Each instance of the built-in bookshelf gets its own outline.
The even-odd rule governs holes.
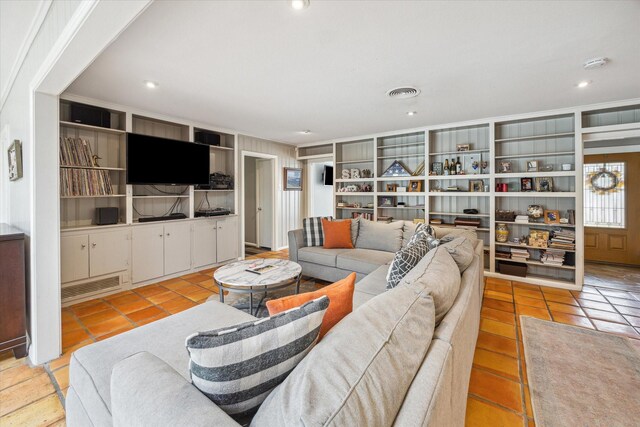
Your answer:
[[[373,220],[375,216],[375,178],[374,139],[359,140],[342,142],[335,145],[334,186],[335,218],[350,218],[361,216]]]

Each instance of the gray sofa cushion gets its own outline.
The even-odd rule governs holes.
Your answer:
[[[312,426],[333,425],[391,426],[404,400],[406,392],[423,361],[432,339],[434,328],[434,309],[432,296],[409,287],[397,287],[372,299],[338,323],[294,370],[284,382],[269,395],[253,419],[252,426],[271,425],[275,426],[298,425]]]
[[[356,243],[356,248],[363,249],[370,249],[395,253],[399,250],[402,244],[402,237],[404,222],[398,221],[387,224],[361,219],[358,236]]]
[[[466,237],[457,237],[451,241],[442,245],[450,254],[458,266],[460,273],[463,273],[468,267],[474,259],[475,251],[473,244]]]
[[[185,378],[189,379],[188,363],[189,359],[188,353],[184,348],[185,337],[198,330],[223,327],[257,319],[245,312],[216,301],[211,301],[177,314],[82,348],[73,353],[70,365],[70,381],[83,407],[91,418],[94,425],[111,425],[111,398],[110,383],[112,368],[120,361],[136,353],[143,351],[149,352],[165,362]]]
[[[390,266],[385,264],[379,267],[375,270],[366,276],[366,277],[356,284],[355,288],[355,292],[361,292],[369,294],[375,296],[382,293],[386,291],[386,280],[387,272]]]
[[[445,248],[439,247],[430,251],[402,281],[398,287],[407,286],[417,291],[421,291],[425,290],[433,296],[435,307],[435,312],[436,326],[441,321],[452,306],[460,289],[461,279],[458,268],[452,257]]]
[[[450,227],[432,226],[432,228],[435,232],[435,238],[441,239],[446,236],[447,238],[444,243],[449,239],[453,240],[454,238],[461,237],[465,237],[471,241],[475,241],[478,239],[476,231],[470,229]]]
[[[337,255],[350,251],[350,249],[325,249],[322,247],[303,247],[298,250],[298,260],[335,268],[337,265]]]
[[[339,269],[354,271],[360,273],[367,274],[375,270],[380,266],[390,262],[393,260],[394,255],[393,253],[367,249],[351,249],[337,255],[336,265]]]

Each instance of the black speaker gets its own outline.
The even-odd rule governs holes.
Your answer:
[[[108,128],[111,128],[111,114],[108,110],[88,105],[73,103],[70,106],[70,121],[72,122]]]
[[[101,207],[95,209],[95,225],[110,225],[117,224],[119,215],[119,209],[115,207]]]
[[[220,135],[215,133],[200,130],[196,130],[194,136],[195,143],[197,142],[213,146],[220,146]]]

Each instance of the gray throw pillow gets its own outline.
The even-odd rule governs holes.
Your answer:
[[[380,223],[360,218],[359,222],[360,226],[356,243],[356,248],[363,249],[370,249],[391,252],[396,252],[401,248],[402,242],[403,221],[397,221],[390,223]]]
[[[191,378],[194,385],[220,408],[236,420],[243,420],[252,415],[272,390],[281,383],[316,344],[322,321],[330,300],[325,295],[295,308],[270,317],[211,331],[194,333],[185,340],[190,357],[189,366]]]
[[[459,269],[452,257],[446,249],[440,246],[428,252],[422,259],[401,281],[397,288],[406,286],[411,288],[418,292],[427,292],[433,297],[435,308],[435,313],[436,325],[438,325],[452,306],[460,290],[461,280]]]
[[[398,287],[372,298],[332,328],[280,386],[269,395],[252,421],[252,426],[392,426],[407,392],[430,346],[434,331],[434,308],[433,301],[426,291],[420,292],[408,287]]]
[[[444,248],[449,252],[459,269],[460,273],[463,273],[470,265],[474,258],[475,252],[473,244],[465,237],[458,237],[440,246]]]

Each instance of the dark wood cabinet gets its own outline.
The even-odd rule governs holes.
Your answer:
[[[0,351],[12,349],[16,358],[24,357],[27,352],[27,345],[26,294],[25,267],[25,252],[24,233],[6,224],[0,224]]]

